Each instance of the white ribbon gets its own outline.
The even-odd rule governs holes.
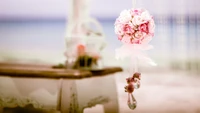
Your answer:
[[[153,60],[146,55],[145,54],[143,51],[149,50],[153,48],[153,46],[148,44],[123,44],[121,47],[115,50],[116,55],[116,59],[120,59],[122,60],[128,57],[135,58],[139,60],[143,61],[150,64],[150,65],[155,66],[157,65]]]

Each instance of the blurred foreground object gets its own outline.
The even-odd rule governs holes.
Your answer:
[[[15,107],[27,108],[28,107],[41,110],[52,111],[50,112],[57,111],[61,111],[61,113],[83,113],[84,109],[87,108],[92,107],[98,104],[103,104],[105,113],[118,113],[119,111],[118,102],[118,98],[117,93],[114,73],[123,71],[118,67],[110,67],[104,68],[100,70],[92,70],[88,71],[84,70],[64,69],[54,69],[49,65],[44,65],[22,64],[18,64],[0,63],[0,109],[2,112],[7,109],[3,108],[17,108]]]
[[[94,18],[93,19],[90,15],[90,0],[70,0],[68,18],[67,28],[66,33],[66,38],[65,36],[66,42],[66,50],[65,54],[66,58],[66,65],[68,68],[72,68],[74,67],[78,68],[79,67],[83,67],[82,63],[81,63],[80,59],[84,59],[84,62],[88,64],[92,61],[88,61],[88,59],[94,60],[95,59],[92,57],[87,57],[92,55],[90,54],[96,54],[96,56],[101,56],[101,52],[105,47],[106,44],[105,39],[105,35],[102,28],[101,24]],[[77,50],[77,49],[79,45],[83,45],[85,48],[84,52],[85,56],[81,55],[78,53],[81,51]],[[91,68],[91,65],[83,65],[85,66]],[[78,64],[79,66],[76,65]]]

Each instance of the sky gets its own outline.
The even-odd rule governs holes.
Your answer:
[[[0,0],[0,19],[5,18],[25,18],[23,19],[30,18],[58,18],[58,19],[67,17],[69,9],[69,4],[70,0]],[[200,2],[199,0],[137,0],[137,4],[136,7],[141,7],[145,8],[155,15],[161,15],[180,14],[200,14],[200,7],[198,6]],[[132,7],[132,1],[130,0],[91,0],[91,4],[90,5],[91,7],[90,14],[94,16],[94,17],[103,18],[114,18],[118,16],[120,12],[124,9],[128,9]]]

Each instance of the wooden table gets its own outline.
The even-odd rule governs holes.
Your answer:
[[[103,104],[105,113],[118,113],[118,103],[116,85],[114,77],[114,73],[122,71],[121,67],[109,67],[101,69],[91,70],[85,70],[63,69],[53,69],[51,65],[46,65],[20,64],[0,63],[0,107],[3,108],[26,107],[28,104],[38,109],[54,110],[59,111],[62,113],[83,113],[85,108],[92,107],[98,104]]]

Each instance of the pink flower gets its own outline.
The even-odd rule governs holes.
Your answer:
[[[139,16],[137,15],[132,18],[132,23],[135,25],[139,25],[143,23],[142,18]]]
[[[149,29],[148,26],[149,28],[148,23],[143,23],[145,24],[141,24],[139,27],[139,31],[144,32],[147,34],[149,33]]]
[[[133,38],[129,35],[125,34],[122,39],[121,41],[124,43],[126,43],[130,44],[131,42],[131,38]]]
[[[80,43],[77,47],[77,51],[79,56],[86,54],[85,53],[85,46],[81,44]]]
[[[141,14],[141,11],[138,9],[131,9],[130,12],[132,16],[139,15]]]
[[[139,31],[138,31],[134,33],[134,36],[132,40],[131,41],[132,44],[141,44],[142,43],[144,38],[146,37],[146,33]]]
[[[131,42],[133,44],[140,44],[141,42],[141,41],[136,39],[132,39]]]
[[[141,31],[138,31],[134,33],[134,37],[137,39],[140,39],[140,41],[143,37],[144,39],[145,33]]]
[[[130,23],[129,24],[125,24],[123,27],[123,32],[126,33],[134,33],[133,25]]]
[[[120,35],[118,36],[118,40],[122,40],[123,37]]]
[[[131,19],[132,17],[129,10],[123,10],[120,14],[120,16],[118,18],[119,22],[124,23],[128,23]]]
[[[141,14],[141,18],[142,18],[144,22],[146,22],[152,19],[152,18],[148,11],[146,10],[144,10]]]
[[[123,27],[124,27],[121,23],[116,25],[115,26],[115,33],[118,35],[123,35],[124,33]]]
[[[153,18],[151,16],[148,12],[149,11],[147,11],[143,9],[139,9],[142,11],[137,11],[135,15],[134,15],[132,19],[132,23],[135,25],[139,25],[145,23],[146,23]]]

